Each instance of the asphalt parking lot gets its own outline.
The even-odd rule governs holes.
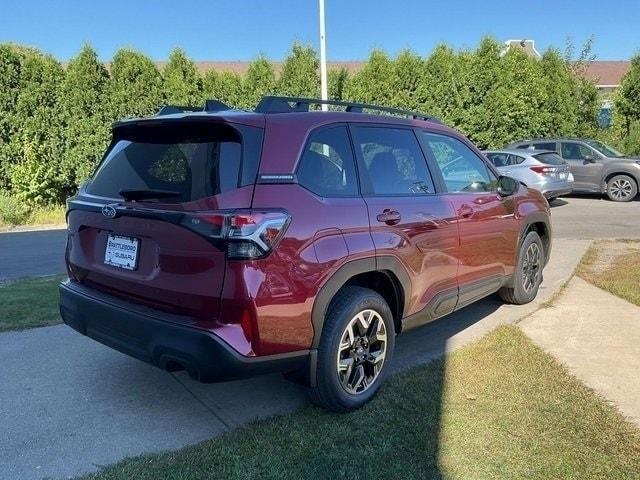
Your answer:
[[[555,200],[552,204],[552,217],[553,234],[555,238],[574,239],[623,238],[640,238],[640,196],[634,201],[626,203],[616,203],[599,196],[591,195],[565,197]]]

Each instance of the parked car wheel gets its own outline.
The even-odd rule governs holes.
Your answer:
[[[527,234],[519,250],[518,261],[514,274],[514,282],[513,287],[503,287],[499,292],[500,297],[506,302],[519,305],[529,303],[536,297],[542,278],[542,270],[544,266],[545,253],[543,244],[538,234],[532,231]]]
[[[618,202],[627,202],[633,200],[636,196],[638,192],[638,187],[634,179],[626,175],[616,175],[607,181],[607,188],[606,192],[609,199]]]
[[[378,391],[387,373],[394,349],[395,335],[392,314],[384,298],[372,290],[360,287],[346,287],[337,294],[328,309],[318,350],[315,387],[310,388],[310,397],[313,402],[327,409],[338,412],[346,412],[359,408],[370,400]]]

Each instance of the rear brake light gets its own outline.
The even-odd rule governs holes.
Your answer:
[[[531,170],[539,174],[543,175],[556,173],[557,171],[556,167],[542,166],[533,166],[535,167],[530,167]]]
[[[260,258],[267,255],[273,250],[284,234],[291,218],[287,213],[280,211],[237,210],[228,212],[200,212],[185,215],[182,224],[188,228],[208,238],[219,240],[227,240],[227,253],[229,258],[236,259],[247,259]]]

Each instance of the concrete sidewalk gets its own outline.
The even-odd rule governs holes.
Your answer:
[[[0,335],[0,478],[25,480],[49,478],[58,479],[94,471],[100,467],[142,453],[176,449],[207,439],[257,418],[289,412],[307,403],[303,389],[276,375],[220,384],[203,385],[192,381],[183,372],[172,375],[116,352],[62,325]],[[545,270],[545,278],[536,302],[523,306],[505,306],[496,297],[491,297],[435,322],[398,337],[392,368],[397,371],[425,362],[479,338],[500,324],[513,323],[535,311],[541,303],[551,298],[572,275],[589,242],[577,240],[555,240],[551,262]]]
[[[520,325],[524,332],[538,344],[566,365],[571,373],[615,405],[630,420],[640,427],[640,308],[590,284],[580,278],[575,277],[570,281],[559,300],[551,307],[539,311],[522,321]]]

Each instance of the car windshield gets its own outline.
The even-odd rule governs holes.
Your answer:
[[[606,157],[610,157],[619,158],[624,156],[623,154],[608,146],[601,142],[593,140],[589,140],[584,143],[586,143],[595,149]]]

